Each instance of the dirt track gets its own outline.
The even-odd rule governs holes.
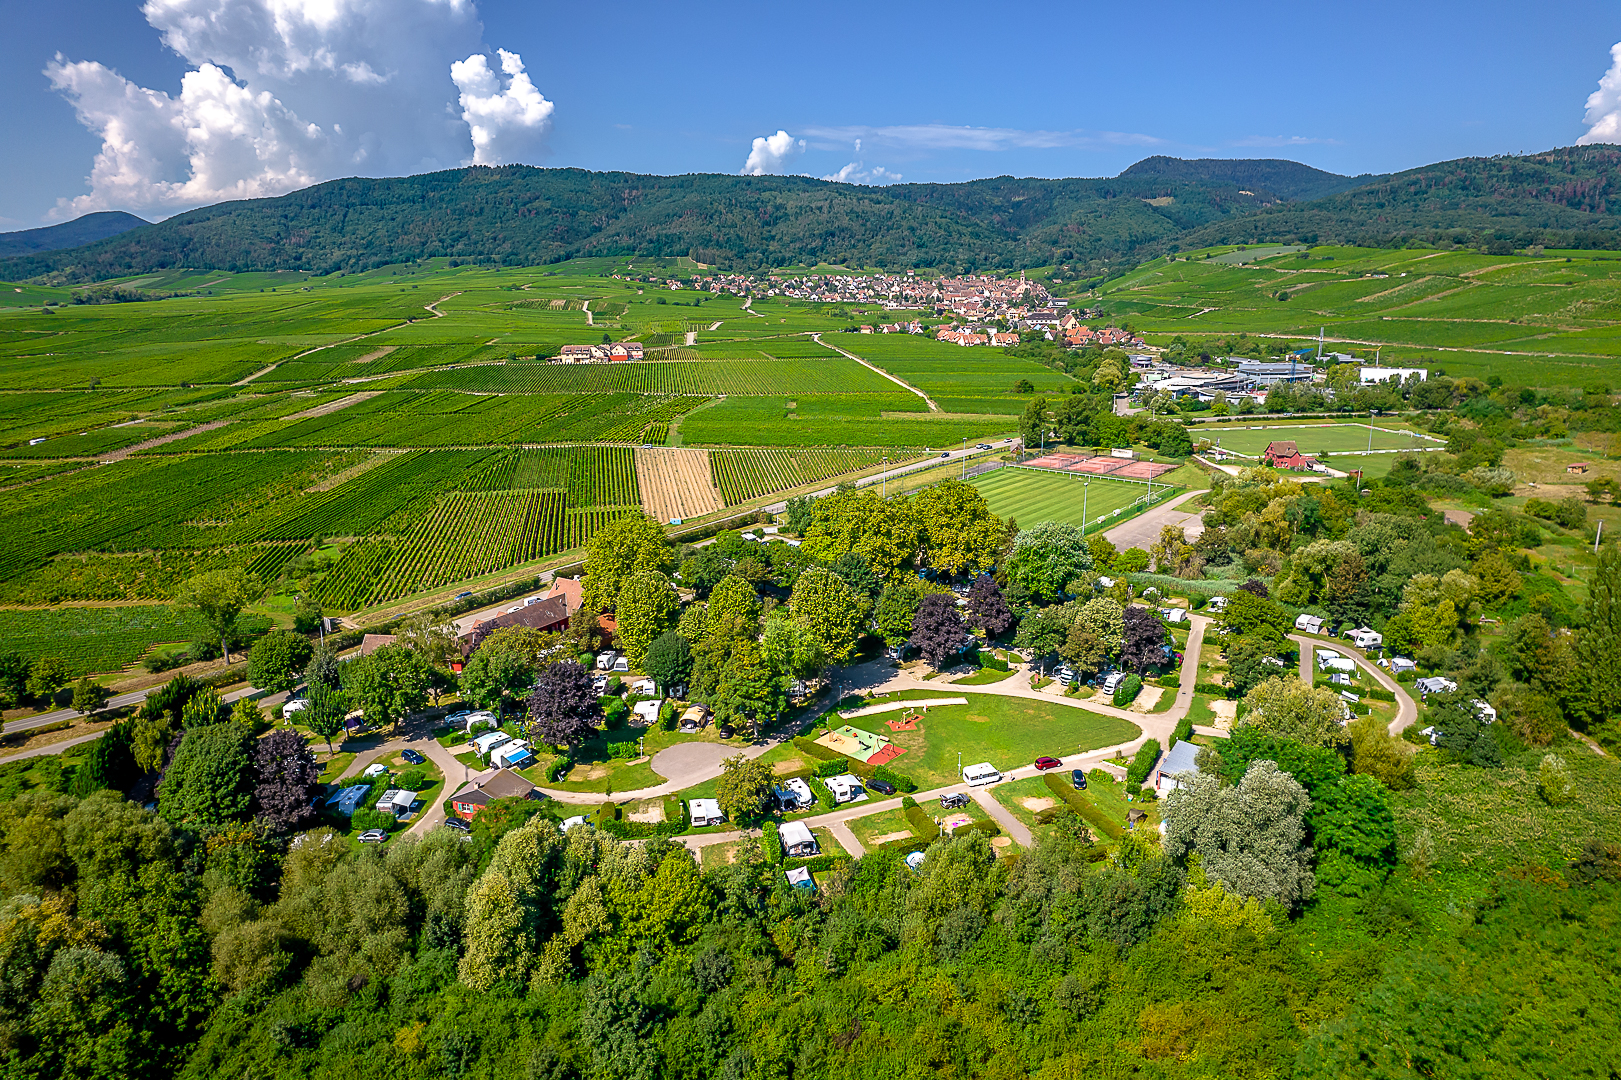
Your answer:
[[[676,519],[686,519],[723,508],[724,504],[712,479],[707,451],[673,448],[639,448],[634,451],[637,478],[643,509],[657,521],[666,522]]]

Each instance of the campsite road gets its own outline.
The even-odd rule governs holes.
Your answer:
[[[1135,547],[1146,552],[1159,537],[1162,528],[1169,525],[1182,527],[1189,543],[1203,533],[1202,514],[1183,511],[1176,508],[1207,491],[1203,489],[1184,493],[1104,532],[1104,536],[1120,551]]]
[[[1363,651],[1341,642],[1334,642],[1334,650],[1352,659],[1372,676],[1386,690],[1394,695],[1397,705],[1397,717],[1388,725],[1391,735],[1398,735],[1418,719],[1417,705],[1403,686],[1386,672],[1368,659]],[[1293,633],[1289,639],[1300,645],[1302,657],[1301,678],[1309,684],[1312,680],[1307,658],[1314,645],[1325,644]]]

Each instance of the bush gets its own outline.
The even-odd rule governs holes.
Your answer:
[[[418,792],[432,786],[433,781],[427,773],[420,769],[411,769],[402,774],[394,783],[397,788],[414,792]]]
[[[992,837],[1001,835],[1002,830],[996,822],[991,820],[979,820],[955,830],[960,833],[965,830],[970,830],[980,832]]]
[[[904,813],[909,825],[917,837],[924,840],[932,840],[941,834],[941,830],[938,824],[913,800],[909,797],[903,800]]]
[[[544,774],[546,780],[554,783],[560,781],[565,774],[572,769],[574,762],[567,755],[559,758],[546,767]]]
[[[604,801],[592,815],[592,821],[599,828],[609,822],[620,821],[621,811],[619,805],[611,801]]]
[[[778,865],[782,858],[782,849],[776,823],[768,821],[763,827],[760,839],[760,845],[763,857],[768,865]]]
[[[1131,674],[1116,689],[1113,696],[1113,704],[1117,707],[1124,707],[1135,701],[1143,686],[1143,681],[1137,674]]]
[[[605,689],[605,695],[618,697],[624,693],[624,681],[617,676],[614,676],[608,679]]]
[[[668,732],[676,730],[678,715],[673,702],[666,700],[660,708],[658,722],[661,729]]]
[[[1106,815],[1081,792],[1074,789],[1073,785],[1048,772],[1044,777],[1044,781],[1049,789],[1065,803],[1078,813],[1087,823],[1111,839],[1119,840],[1123,832]]]
[[[1181,679],[1179,674],[1173,673],[1160,677],[1157,681],[1157,685],[1163,688],[1175,690],[1180,690]]]
[[[600,699],[604,712],[605,727],[609,730],[614,730],[624,727],[629,717],[629,708],[622,698],[606,695]]]
[[[1007,661],[988,653],[981,651],[978,655],[979,667],[983,669],[987,668],[998,671],[1009,671],[1010,667]]]
[[[835,808],[836,804],[833,794],[823,781],[820,775],[812,780],[810,785],[819,807],[823,811],[829,811]]]
[[[872,778],[885,781],[892,785],[899,791],[905,793],[916,792],[917,784],[909,778],[892,770],[887,765],[880,765],[873,770]]]
[[[637,742],[633,740],[625,741],[608,742],[605,746],[609,760],[631,760],[638,756]]]
[[[840,775],[844,772],[844,760],[840,759],[822,761],[815,767],[815,775],[820,778],[825,778]]]
[[[1193,733],[1193,723],[1190,715],[1185,715],[1177,724],[1170,738],[1169,747],[1173,747],[1179,742],[1190,740]]]
[[[1160,756],[1162,749],[1157,740],[1149,739],[1137,752],[1127,770],[1127,783],[1128,789],[1140,788]]]
[[[388,813],[369,808],[357,808],[351,818],[352,830],[357,833],[373,829],[392,830],[398,823],[393,815]]]

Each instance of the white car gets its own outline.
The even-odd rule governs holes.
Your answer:
[[[284,718],[309,707],[310,703],[307,699],[301,698],[294,698],[285,702],[282,707],[282,714]]]
[[[565,834],[569,832],[573,828],[582,826],[589,829],[594,827],[587,817],[583,816],[576,816],[564,820],[560,825],[560,831]]]

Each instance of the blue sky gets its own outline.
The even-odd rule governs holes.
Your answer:
[[[1392,171],[1464,155],[1533,151],[1576,142],[1603,113],[1621,116],[1621,63],[1610,52],[1621,36],[1621,6],[1573,0],[1547,9],[1483,0],[1467,3],[1028,4],[557,4],[470,0],[149,0],[146,9],[129,0],[1,0],[0,74],[8,107],[0,117],[0,228],[17,229],[114,206],[154,218],[224,198],[271,194],[343,174],[391,175],[484,160],[662,173],[738,172],[746,166],[868,181],[955,181],[995,175],[1107,176],[1145,156],[1285,157],[1341,173]],[[1614,64],[1611,86],[1588,119],[1588,99]]]

